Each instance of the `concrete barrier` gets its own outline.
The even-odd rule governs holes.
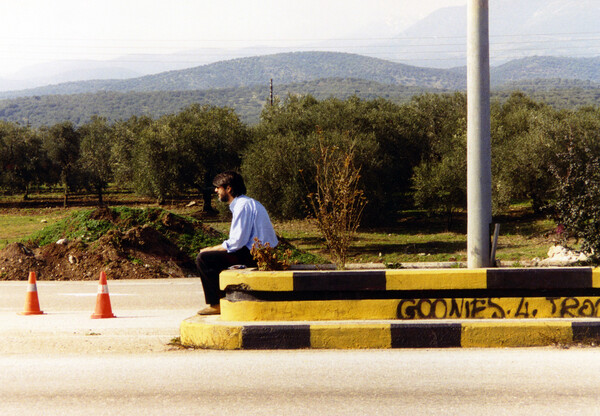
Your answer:
[[[184,345],[203,348],[229,350],[242,349],[384,349],[395,348],[524,347],[579,344],[584,345],[597,345],[600,340],[600,322],[588,320],[533,320],[425,321],[333,321],[311,322],[233,322],[223,321],[217,317],[204,317],[197,316],[186,319],[181,325],[181,341]]]
[[[191,317],[181,324],[181,337],[183,345],[221,349],[282,348],[373,348],[523,346],[581,343],[596,343],[600,335],[600,291],[600,269],[585,267],[574,268],[492,269],[438,269],[268,272],[231,270],[221,273],[220,283],[227,296],[221,302],[221,317]]]

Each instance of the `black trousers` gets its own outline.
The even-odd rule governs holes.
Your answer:
[[[223,251],[208,251],[199,253],[196,259],[196,265],[200,274],[205,296],[205,300],[208,305],[215,305],[219,304],[220,299],[224,297],[225,293],[219,289],[219,276],[220,272],[234,265],[245,265],[251,267],[255,267],[256,263],[252,257],[249,250],[245,247],[235,252],[230,253]]]

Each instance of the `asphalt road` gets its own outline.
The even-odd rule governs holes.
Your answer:
[[[203,305],[199,279],[149,281],[109,281],[111,303],[117,318],[96,320],[89,318],[94,309],[97,286],[96,282],[38,282],[39,303],[46,314],[41,316],[21,316],[15,313],[23,309],[26,282],[0,282],[0,415],[163,415],[178,414],[201,415],[429,415],[596,415],[600,408],[600,351],[595,348],[476,349],[332,351],[314,350],[286,351],[212,351],[179,349],[166,345],[178,332],[179,323]]]
[[[156,352],[171,349],[167,344],[179,335],[179,325],[186,318],[195,314],[204,304],[201,282],[198,278],[185,279],[123,280],[108,281],[109,294],[113,313],[118,317],[109,319],[89,319],[95,308],[99,282],[83,281],[37,281],[37,290],[40,307],[44,315],[21,316],[16,313],[24,310],[27,281],[0,281],[0,353],[105,353]]]
[[[447,350],[301,351],[236,351],[232,352],[182,351],[142,354],[7,355],[0,356],[0,415],[177,415],[418,415],[596,415],[600,406],[598,388],[600,377],[600,362],[596,349],[522,349],[502,350],[455,349]]]

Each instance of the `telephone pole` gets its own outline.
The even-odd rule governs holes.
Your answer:
[[[481,268],[490,266],[490,227],[492,219],[491,186],[491,138],[490,115],[490,79],[489,56],[489,0],[468,0],[467,23],[467,169],[467,262],[468,268]]]

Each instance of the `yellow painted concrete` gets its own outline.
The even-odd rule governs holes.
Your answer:
[[[284,321],[361,320],[396,319],[406,320],[427,319],[506,319],[561,318],[600,318],[600,297],[579,297],[545,298],[521,297],[523,298],[451,298],[437,299],[433,298],[411,299],[326,300],[316,301],[245,301],[233,302],[221,300],[223,321]]]
[[[220,323],[215,320],[219,318],[209,317],[194,316],[183,321],[180,326],[180,333],[181,343],[186,346],[191,346],[201,348],[228,350],[240,349],[242,346],[242,326],[229,323]]]
[[[346,323],[346,324],[340,323],[336,324],[310,325],[311,337],[311,348],[322,349],[376,349],[391,348],[391,332],[389,324]]]
[[[520,298],[458,298],[436,299],[411,299],[400,301],[398,312],[398,319],[457,319],[510,318],[520,319],[537,318],[591,318],[600,317],[600,297],[569,297],[555,298],[533,297],[522,297]]]
[[[386,271],[386,275],[387,285],[386,290],[434,290],[457,289],[483,289],[487,288],[487,284],[486,269],[435,269],[431,270],[390,270]]]
[[[220,273],[220,287],[223,291],[228,285],[244,285],[248,290],[261,291],[293,291],[293,272],[287,271],[240,271],[228,270]]]
[[[231,302],[221,299],[221,316],[223,320],[230,321],[303,321],[326,320],[395,319],[398,300],[347,300],[313,301],[273,302],[261,302],[249,301]]]
[[[492,322],[480,322],[472,321],[463,323],[462,328],[461,343],[462,347],[519,347],[542,346],[553,345],[559,343],[569,343],[573,341],[573,336],[570,322],[562,321],[503,321],[499,320]]]
[[[600,288],[600,268],[593,268],[592,271],[592,286],[595,288]]]

